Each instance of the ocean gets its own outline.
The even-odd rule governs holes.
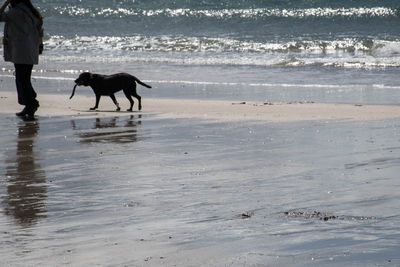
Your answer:
[[[283,67],[326,66],[352,68],[399,67],[400,38],[399,1],[219,1],[41,1],[37,2],[45,17],[46,38],[49,58],[53,60],[94,61],[107,61],[137,64],[144,63],[163,63],[195,65],[268,66]]]
[[[71,80],[81,72],[87,70],[106,74],[123,71],[132,73],[152,84],[156,88],[148,96],[161,97],[203,98],[266,101],[307,101],[324,102],[390,104],[397,103],[400,82],[398,71],[400,64],[400,11],[398,1],[359,0],[323,1],[302,0],[248,1],[188,1],[89,0],[83,1],[73,0],[37,0],[33,3],[43,12],[45,33],[45,51],[36,70],[38,78],[64,79]],[[1,62],[2,74],[7,76],[12,70],[12,65]],[[55,91],[66,91],[65,85],[55,84]]]

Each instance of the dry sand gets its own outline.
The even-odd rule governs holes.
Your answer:
[[[176,99],[161,99],[149,98],[142,101],[143,108],[142,112],[156,114],[161,118],[198,118],[219,121],[250,121],[273,122],[287,122],[321,120],[354,122],[359,121],[378,120],[396,118],[400,118],[400,106],[390,105],[361,105],[339,104],[313,103],[303,103],[299,102],[289,103],[236,102],[232,101],[204,100]],[[94,102],[94,96],[89,96],[79,95],[70,100],[68,95],[44,94],[40,94],[39,98],[41,105],[37,115],[42,116],[53,116],[74,115],[89,112],[96,116],[116,116],[115,107],[108,97],[102,97],[98,112],[89,111],[89,107],[93,106]],[[21,108],[17,103],[16,94],[9,92],[2,92],[0,95],[0,113],[13,113],[17,111]],[[121,102],[122,109],[126,108],[125,98]],[[133,108],[137,108],[137,103]]]

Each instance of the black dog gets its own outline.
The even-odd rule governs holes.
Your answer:
[[[93,90],[96,96],[96,103],[94,107],[89,110],[94,110],[98,108],[99,103],[101,96],[110,96],[114,103],[117,107],[117,111],[119,111],[120,107],[115,97],[114,93],[122,90],[130,102],[130,108],[126,111],[131,111],[134,104],[134,102],[131,96],[137,98],[139,103],[138,109],[141,110],[141,97],[137,94],[136,89],[136,82],[145,87],[150,88],[152,86],[147,85],[135,77],[129,74],[125,73],[120,73],[111,75],[107,75],[93,74],[89,72],[86,72],[81,74],[75,81],[76,85],[74,86],[72,94],[70,99],[74,96],[76,87],[81,85],[86,86],[90,86]]]

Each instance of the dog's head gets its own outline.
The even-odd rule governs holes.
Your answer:
[[[93,78],[94,74],[90,73],[91,72],[87,72],[80,74],[78,78],[75,81],[76,84],[75,85],[73,89],[72,93],[70,97],[70,99],[74,96],[75,92],[77,86],[81,86],[81,85],[85,86],[89,86],[91,81]]]
[[[85,72],[81,74],[80,74],[78,78],[75,81],[75,83],[79,86],[83,85],[84,86],[89,86],[91,81],[93,77],[93,74],[89,72]]]

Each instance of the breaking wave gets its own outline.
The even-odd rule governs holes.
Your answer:
[[[360,52],[373,54],[387,52],[389,56],[400,54],[400,40],[389,41],[383,40],[372,40],[368,39],[362,40],[355,38],[348,38],[341,40],[337,40],[327,41],[323,40],[301,41],[293,41],[282,43],[265,43],[252,41],[221,38],[156,36],[158,37],[136,36],[123,37],[101,36],[77,36],[70,38],[62,36],[51,36],[46,41],[46,47],[51,50],[60,49],[74,51],[86,50],[97,51],[99,50],[153,52],[235,52],[266,53],[277,52],[284,53],[297,52],[320,53],[335,53],[340,51],[347,52]]]
[[[237,40],[225,38],[177,37],[165,36],[150,37],[144,36],[117,37],[99,36],[78,36],[70,38],[59,36],[51,36],[45,41],[46,50],[45,57],[55,60],[80,61],[143,62],[157,62],[179,64],[218,65],[229,65],[286,66],[296,67],[317,65],[324,66],[359,68],[388,67],[400,67],[400,40],[389,41],[349,38],[341,40],[332,40],[294,41],[282,43],[265,43],[243,40]]]

